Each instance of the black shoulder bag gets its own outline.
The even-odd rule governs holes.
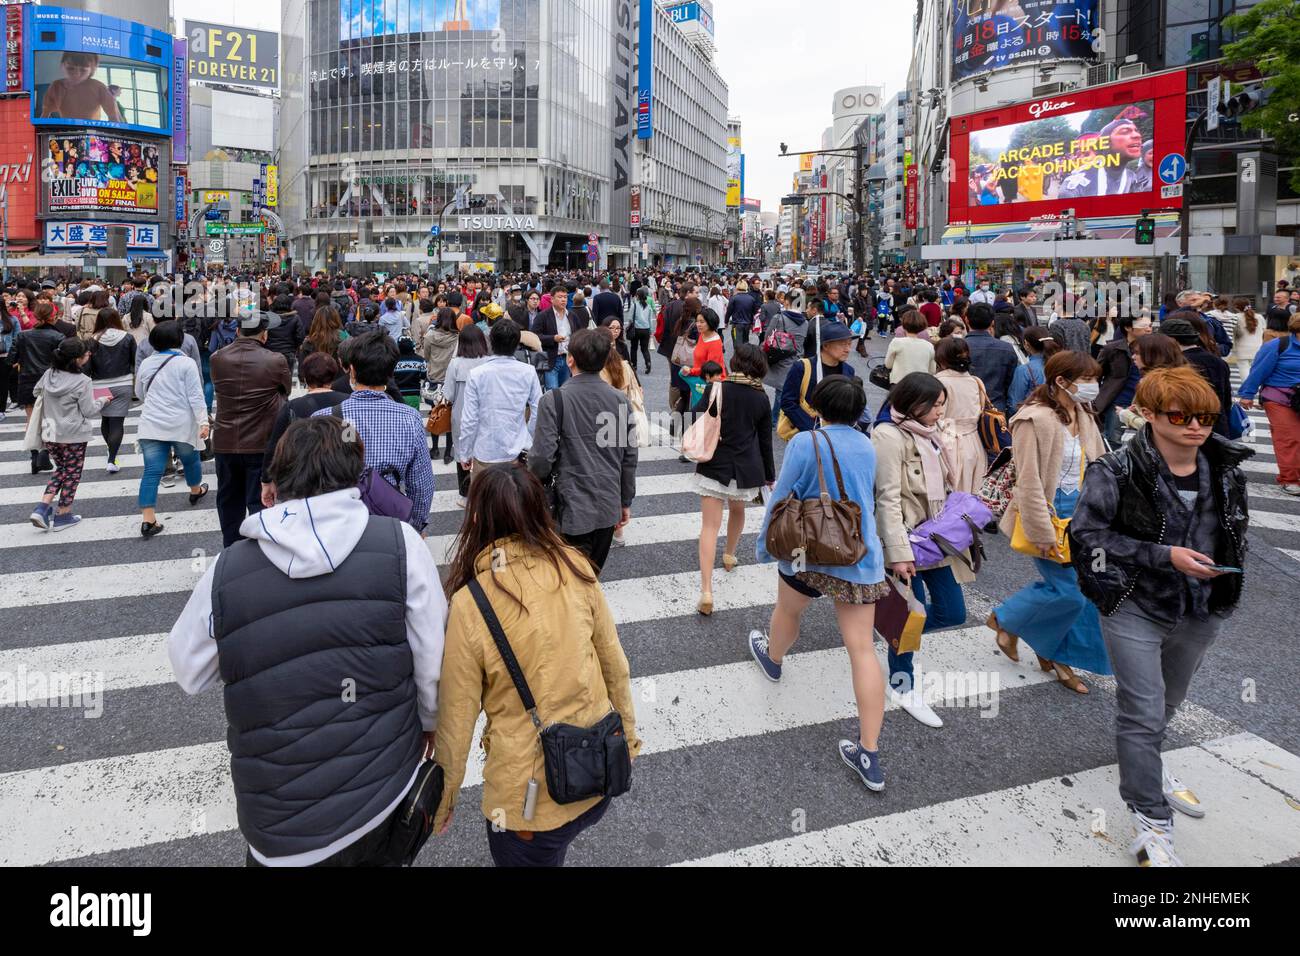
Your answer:
[[[537,706],[518,662],[488,598],[477,580],[471,579],[468,585],[526,710],[538,734],[542,749],[548,794],[556,804],[568,804],[595,797],[616,797],[629,790],[631,766],[630,754],[620,714],[613,709],[592,728],[554,723],[543,726],[537,712]]]

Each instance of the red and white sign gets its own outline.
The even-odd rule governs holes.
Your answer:
[[[10,93],[21,91],[23,87],[23,5],[15,3],[5,6],[6,57],[6,78],[5,91]]]
[[[917,229],[918,183],[918,167],[914,164],[907,167],[905,173],[904,213],[905,229]]]
[[[630,228],[639,228],[641,224],[641,186],[631,186],[631,197]]]
[[[8,227],[10,239],[39,241],[36,219],[41,181],[35,130],[30,121],[30,104],[27,95],[0,99],[0,187],[6,191],[8,207]]]
[[[1182,198],[1163,194],[1155,166],[1161,157],[1182,151],[1186,127],[1187,72],[1175,71],[1070,92],[1069,96],[1035,100],[952,118],[950,125],[951,177],[949,183],[949,225],[1025,222],[1073,207],[1078,218],[1138,215],[1144,209],[1179,209]]]

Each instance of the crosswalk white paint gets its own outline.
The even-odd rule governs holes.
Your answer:
[[[34,865],[237,828],[229,769],[229,756],[224,740],[207,743],[0,774],[0,865]],[[847,655],[842,647],[788,656],[783,684],[772,686],[749,661],[650,676],[634,681],[638,735],[644,739],[644,755],[852,718],[856,713]],[[929,672],[984,670],[986,686],[996,673],[1000,694],[1052,680],[1036,668],[1015,664],[993,650],[990,632],[982,626],[929,635],[917,661]],[[933,705],[995,706],[1000,697],[971,697],[965,683],[936,682]],[[463,786],[473,787],[482,781],[482,751],[475,745]],[[741,643],[745,636],[738,632],[728,638]]]
[[[1118,796],[1118,768],[1114,764],[1065,775],[1057,775],[1028,784],[822,829],[813,829],[793,837],[689,861],[694,866],[925,866],[942,859],[944,865],[973,866],[1047,865],[1062,866],[1133,866],[1127,851],[1132,835],[1131,817]],[[1300,757],[1251,734],[1240,734],[1165,753],[1166,763],[1209,809],[1204,819],[1176,818],[1174,830],[1175,850],[1189,866],[1264,866],[1300,856],[1300,827],[1286,796],[1300,794]],[[906,762],[894,761],[897,775],[905,778]]]

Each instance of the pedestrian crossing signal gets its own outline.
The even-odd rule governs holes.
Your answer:
[[[1153,245],[1155,241],[1155,219],[1148,217],[1143,217],[1136,220],[1135,237],[1136,244],[1141,245]]]
[[[427,256],[431,258],[436,255],[436,242],[430,241],[427,246]]]

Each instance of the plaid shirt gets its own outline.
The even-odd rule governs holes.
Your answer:
[[[384,392],[356,391],[339,406],[343,417],[354,424],[365,448],[365,464],[372,468],[394,467],[401,476],[402,488],[414,505],[411,523],[416,530],[423,530],[427,522],[434,491],[434,480],[424,425],[418,412],[406,405],[395,402]],[[332,414],[332,408],[324,408],[314,413],[312,417]]]

